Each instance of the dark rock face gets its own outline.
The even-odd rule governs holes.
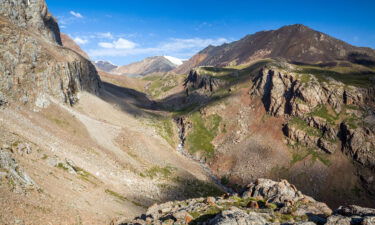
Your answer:
[[[216,78],[212,76],[206,75],[201,75],[198,68],[195,70],[191,70],[189,74],[185,80],[184,85],[187,95],[189,92],[189,90],[202,89],[202,90],[210,93],[217,89],[222,82]]]
[[[57,25],[52,16],[49,14],[44,1],[38,0],[23,1],[19,0],[1,0],[0,23],[0,50],[3,54],[0,54],[0,92],[3,99],[2,102],[15,102],[42,107],[48,105],[49,97],[55,98],[62,102],[73,104],[78,100],[78,93],[83,90],[93,93],[98,93],[101,83],[100,79],[93,65],[86,59],[71,50],[61,47],[60,33]]]
[[[343,206],[333,212],[325,203],[315,201],[314,199],[303,194],[285,180],[278,182],[266,179],[258,179],[256,182],[249,184],[240,197],[236,194],[231,196],[227,194],[221,197],[211,197],[164,203],[159,205],[155,205],[149,208],[146,214],[130,222],[120,223],[124,224],[181,224],[238,225],[248,224],[259,225],[302,224],[306,225],[325,224],[330,225],[337,224],[374,224],[375,218],[374,209],[364,208],[357,206]]]
[[[247,36],[238,41],[216,47],[210,46],[203,50],[186,62],[175,71],[179,73],[188,73],[192,68],[200,66],[219,66],[238,65],[265,58],[281,58],[285,59],[289,62],[307,64],[323,63],[324,64],[338,64],[334,61],[348,61],[364,65],[373,65],[375,61],[375,54],[374,50],[367,48],[362,48],[353,46],[322,33],[311,29],[301,24],[285,26],[277,30],[263,31]]]

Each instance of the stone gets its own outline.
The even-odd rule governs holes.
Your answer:
[[[101,86],[101,81],[93,64],[88,60],[69,49],[62,47],[61,44],[59,28],[56,21],[48,11],[46,4],[44,0],[30,0],[26,1],[18,0],[1,0],[0,17],[0,38],[1,42],[0,49],[3,54],[0,54],[0,85],[1,101],[0,105],[11,104],[16,103],[28,105],[32,108],[37,107],[43,108],[48,106],[50,97],[62,102],[70,104],[75,104],[78,100],[80,91],[86,91],[94,94],[98,94]]]

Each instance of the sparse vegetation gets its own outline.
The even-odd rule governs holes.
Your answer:
[[[307,124],[307,122],[302,119],[298,117],[291,117],[293,118],[289,121],[289,125],[290,125],[306,132],[306,134],[310,136],[314,136],[321,137],[322,135],[322,131],[316,128],[312,127]]]
[[[174,125],[172,118],[166,117],[156,117],[149,121],[149,125],[153,126],[161,137],[163,137],[174,149],[176,146],[176,136],[175,132]]]
[[[144,177],[148,177],[152,179],[157,178],[170,178],[173,174],[173,172],[177,169],[173,167],[168,165],[168,166],[163,167],[157,166],[155,166],[149,169],[143,173],[140,174],[140,176]]]
[[[295,72],[303,74],[311,74],[315,76],[320,82],[328,82],[330,78],[341,82],[345,84],[360,87],[368,87],[375,84],[372,80],[375,76],[375,71],[366,70],[368,71],[359,72],[353,68],[350,70],[339,67],[333,67],[329,68],[316,66],[298,66],[299,69]]]
[[[313,112],[310,113],[311,116],[316,116],[324,119],[329,123],[332,125],[336,124],[336,122],[339,118],[339,116],[338,114],[332,115],[332,113],[330,113],[325,105],[320,105],[316,107]]]
[[[203,153],[205,157],[210,158],[213,156],[214,151],[214,147],[211,142],[215,138],[218,133],[221,120],[222,120],[220,116],[215,114],[204,118],[198,112],[194,112],[189,118],[192,123],[192,130],[188,134],[186,140],[188,150],[192,153],[201,152]]]

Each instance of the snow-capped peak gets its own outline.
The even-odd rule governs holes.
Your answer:
[[[183,64],[183,61],[180,59],[175,57],[169,56],[164,56],[165,58],[174,64],[179,66],[179,65]]]

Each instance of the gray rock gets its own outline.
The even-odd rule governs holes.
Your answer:
[[[217,216],[208,222],[209,225],[262,225],[271,224],[261,215],[257,213],[253,212],[247,213],[242,210],[241,210],[237,208],[233,207],[229,210],[226,210],[217,215]]]
[[[6,151],[2,149],[0,149],[0,169],[4,170],[6,174],[5,176],[9,179],[11,180],[11,184],[13,185],[12,189],[18,192],[22,192],[27,189],[32,189],[37,188],[36,184],[29,175],[25,172],[23,170],[12,156],[11,153]]]
[[[78,101],[78,93],[84,90],[94,94],[98,94],[101,84],[100,79],[93,64],[73,51],[60,46],[61,43],[59,29],[57,23],[49,13],[44,0],[0,0],[0,44],[0,104],[16,102],[32,106],[45,107],[48,105],[47,96],[51,96],[62,102],[73,104]]]

